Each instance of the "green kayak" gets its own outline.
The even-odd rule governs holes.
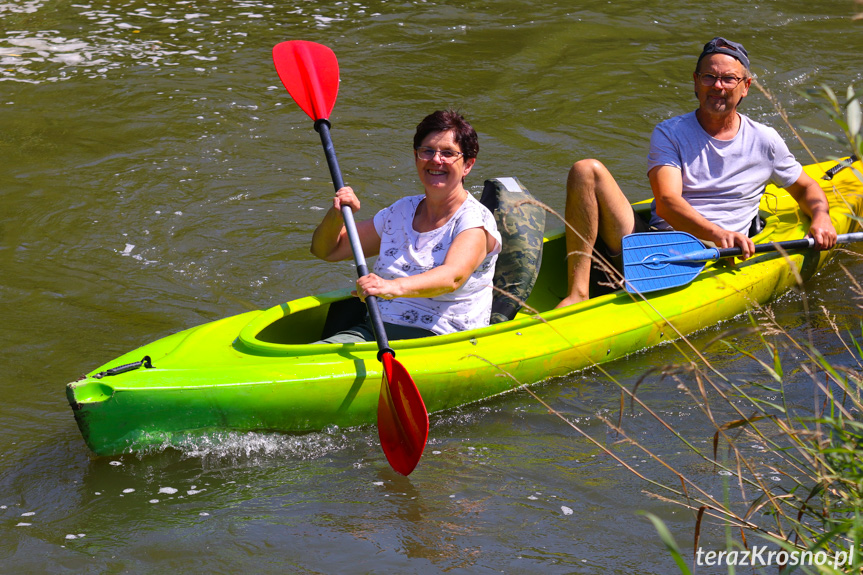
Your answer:
[[[66,387],[68,399],[87,446],[98,455],[119,454],[215,431],[307,432],[333,425],[349,427],[376,423],[381,376],[376,344],[311,344],[355,311],[355,301],[347,289],[301,298],[264,310],[253,311],[188,329],[144,346],[98,368]],[[553,309],[566,292],[565,248],[562,229],[544,237],[541,266],[525,306],[512,319],[472,331],[435,337],[389,342],[416,383],[430,413],[477,401],[532,383],[610,361],[712,325],[746,311],[756,302],[763,304],[795,284],[795,274],[786,258],[775,252],[762,254],[733,267],[725,263],[710,264],[687,286],[647,294],[644,298],[618,290],[560,310]],[[841,170],[831,181],[821,179],[833,162],[805,167],[823,185],[831,204],[831,215],[838,233],[851,232],[857,225],[853,215],[863,213],[863,187],[852,169]],[[786,191],[768,186],[760,207],[765,226],[755,243],[804,238],[809,224]],[[805,280],[829,260],[830,252],[805,251],[788,257]]]

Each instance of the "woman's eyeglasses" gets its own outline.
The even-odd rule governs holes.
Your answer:
[[[438,154],[440,157],[440,163],[450,164],[456,162],[460,157],[464,155],[463,152],[452,150],[438,150],[428,147],[418,147],[416,150],[417,156],[424,161],[432,161]]]

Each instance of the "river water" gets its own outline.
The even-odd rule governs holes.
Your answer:
[[[632,200],[648,197],[644,162],[651,128],[657,122],[694,108],[690,76],[701,44],[718,34],[746,44],[759,80],[780,102],[793,124],[831,129],[826,117],[799,92],[824,82],[839,91],[862,78],[863,31],[850,1],[714,2],[491,0],[293,2],[101,0],[0,0],[0,392],[5,399],[0,414],[0,572],[205,573],[673,573],[674,565],[641,509],[662,516],[684,549],[690,549],[695,521],[689,512],[645,496],[646,486],[522,391],[432,417],[431,442],[417,470],[407,480],[389,470],[372,428],[290,436],[272,434],[226,435],[142,454],[95,459],[83,443],[64,395],[65,383],[132,348],[190,326],[352,283],[353,266],[315,261],[308,253],[309,238],[333,192],[317,136],[282,88],[270,60],[273,44],[290,39],[316,40],[333,48],[341,64],[341,88],[332,119],[335,144],[346,179],[363,198],[365,216],[407,193],[419,193],[410,150],[413,127],[427,112],[447,106],[460,107],[480,133],[481,156],[467,183],[477,190],[486,177],[515,175],[549,206],[562,211],[565,174],[571,161],[591,155],[607,162]],[[619,389],[600,371],[587,371],[535,387],[535,392],[605,445],[617,440],[594,415],[617,410]],[[859,314],[840,263],[859,279],[863,272],[856,247],[807,284],[810,309],[826,305],[844,326],[859,326]],[[649,379],[641,396],[677,427],[708,442],[713,431],[671,382]],[[812,336],[835,361],[852,363],[824,322],[807,318],[800,297],[791,293],[774,304],[776,315],[798,337]],[[629,388],[651,367],[682,360],[667,346],[608,365],[608,372]],[[811,160],[767,98],[753,89],[745,112],[779,129],[801,161]],[[732,378],[756,377],[740,355],[712,346],[706,356]],[[676,463],[721,492],[714,470],[681,453]],[[628,416],[629,431],[650,442],[657,427],[636,412]],[[844,152],[836,143],[812,136],[806,142],[819,160]],[[741,317],[695,336],[696,346],[748,322]],[[793,388],[804,405],[812,390],[803,382]],[[622,450],[635,465],[653,469],[639,454]]]

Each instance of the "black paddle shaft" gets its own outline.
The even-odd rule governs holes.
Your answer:
[[[335,191],[345,187],[329,131],[330,123],[325,119],[320,119],[315,122],[315,130],[319,132]],[[378,358],[380,360],[385,352],[395,357],[395,353],[389,345],[376,297],[369,296],[365,298],[371,324],[379,349]],[[369,273],[357,232],[351,208],[344,205],[341,210],[352,248],[357,269],[358,277],[363,277]]]
[[[812,248],[815,242],[813,238],[802,238],[804,239],[790,240],[775,243],[755,244],[755,253],[760,253],[774,251],[778,251],[778,246],[787,251],[798,251]],[[863,241],[863,232],[856,232],[837,235],[836,244],[842,244],[859,242]],[[726,248],[718,250],[718,258],[731,257],[740,255],[742,251],[740,247]]]
[[[814,245],[814,240],[811,238],[802,238],[804,239],[790,240],[774,243],[755,244],[754,253],[761,253],[774,251],[778,251],[777,246],[787,251],[794,251],[808,249]],[[718,250],[719,258],[735,257],[742,254],[742,248],[737,247],[731,248],[723,248]]]

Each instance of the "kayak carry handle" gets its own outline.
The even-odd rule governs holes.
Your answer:
[[[851,166],[854,162],[858,160],[857,156],[852,154],[850,157],[843,160],[833,167],[826,171],[824,176],[822,176],[822,180],[832,180],[835,175],[842,170],[846,168]]]
[[[142,367],[149,369],[153,367],[150,356],[145,356],[142,360],[108,369],[108,370],[98,373],[92,376],[93,378],[98,379],[108,376],[113,376],[117,375],[138,369]]]

